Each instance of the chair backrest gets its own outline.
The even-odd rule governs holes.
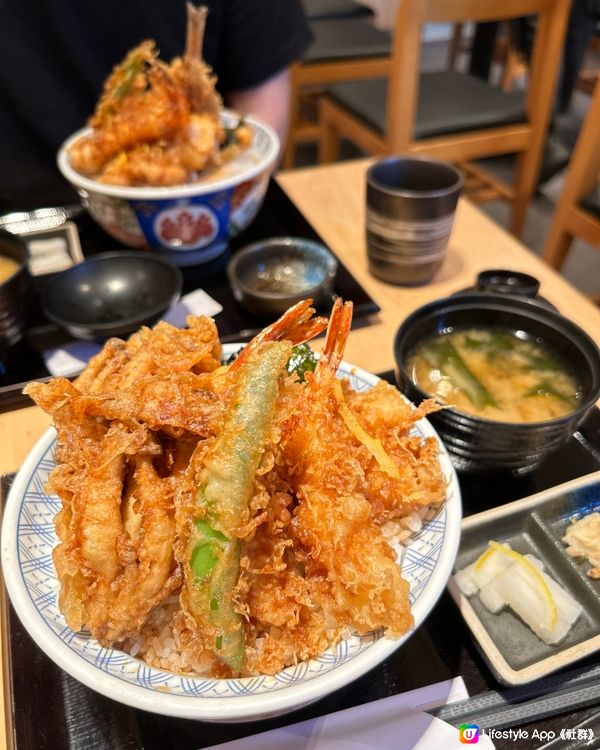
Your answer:
[[[387,133],[394,151],[405,149],[412,136],[418,98],[422,28],[426,23],[503,21],[529,15],[537,15],[538,23],[532,55],[525,110],[531,127],[545,127],[550,117],[557,75],[561,61],[565,34],[571,0],[400,0],[394,31],[393,58],[388,100]]]
[[[574,197],[577,202],[595,188],[600,179],[600,79],[595,85],[591,100],[572,155],[572,162],[581,162],[581,171],[578,176],[577,184],[574,190]]]

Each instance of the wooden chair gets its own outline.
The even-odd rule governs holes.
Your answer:
[[[349,138],[369,153],[384,154],[408,152],[424,153],[461,164],[467,173],[468,186],[476,186],[472,196],[478,202],[501,197],[512,202],[512,231],[521,234],[529,200],[534,192],[553,101],[554,89],[560,62],[570,2],[566,0],[503,0],[401,0],[395,24],[392,68],[389,79],[345,84],[329,87],[320,105],[320,162],[337,160],[340,137]],[[421,30],[424,23],[504,20],[537,13],[539,19],[526,99],[519,93],[507,93],[469,75],[453,71],[419,74]],[[514,187],[491,176],[470,160],[510,153],[518,154],[517,173]]]
[[[464,23],[457,23],[453,25],[453,31],[448,50],[448,69],[455,69],[458,61],[459,55],[470,51],[470,46],[464,41]]]
[[[600,83],[597,83],[568,168],[563,189],[556,207],[544,248],[543,255],[544,260],[556,269],[560,269],[564,263],[574,237],[578,237],[600,249]]]
[[[600,71],[597,64],[590,69],[585,67],[580,70],[576,84],[577,89],[589,95],[593,93],[596,83],[600,78]],[[596,60],[600,51],[600,19],[596,26],[595,34],[590,41],[588,46],[588,50],[594,53]]]
[[[328,85],[344,81],[362,80],[387,76],[391,69],[392,38],[390,34],[375,28],[369,20],[362,17],[338,17],[310,22],[314,40],[301,60],[291,67],[290,118],[289,134],[283,159],[283,167],[290,168],[294,166],[297,146],[302,141],[317,141],[319,136],[315,98],[319,96]]]

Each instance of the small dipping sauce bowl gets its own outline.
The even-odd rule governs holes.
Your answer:
[[[303,299],[311,298],[317,303],[330,294],[338,266],[337,260],[323,244],[307,239],[295,237],[278,237],[256,242],[244,247],[234,255],[228,266],[227,273],[235,299],[251,313],[260,317],[277,317],[291,306]]]

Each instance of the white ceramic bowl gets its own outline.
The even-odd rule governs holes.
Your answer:
[[[255,117],[247,116],[244,121],[252,127],[253,141],[250,148],[205,178],[190,184],[166,187],[124,187],[106,184],[83,176],[70,166],[69,148],[80,138],[90,132],[89,128],[82,129],[67,139],[58,152],[58,166],[62,174],[77,190],[84,206],[107,233],[132,248],[149,248],[168,255],[177,265],[184,266],[206,263],[224,252],[228,240],[247,227],[255,217],[262,204],[270,175],[279,152],[279,139],[273,129]],[[222,120],[225,127],[232,127],[239,121],[239,115],[223,109]]]
[[[57,606],[58,582],[51,554],[57,542],[53,519],[60,506],[59,498],[45,495],[43,487],[54,464],[55,431],[52,427],[43,436],[30,453],[16,477],[5,508],[1,545],[3,570],[8,591],[16,612],[38,646],[63,669],[89,687],[111,698],[139,709],[166,715],[216,722],[236,722],[262,719],[286,713],[317,700],[360,677],[385,659],[409,638],[414,629],[398,640],[387,639],[379,632],[343,641],[317,658],[290,667],[273,676],[229,679],[186,677],[152,667],[118,650],[104,648],[87,635],[69,630]],[[451,573],[460,537],[461,501],[457,478],[444,447],[440,442],[441,467],[448,483],[447,501],[411,540],[403,554],[403,572],[410,584],[410,598],[416,628],[421,625],[440,596]],[[367,390],[377,382],[377,377],[343,362],[339,374],[349,379],[356,390]],[[438,435],[424,418],[413,427],[415,433],[425,437]],[[238,347],[224,346],[226,357]]]

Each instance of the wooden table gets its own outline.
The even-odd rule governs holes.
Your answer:
[[[365,212],[364,201],[365,171],[369,162],[362,160],[281,173],[278,178],[281,185],[323,238],[381,307],[381,311],[372,325],[352,331],[346,349],[346,359],[373,372],[380,372],[392,369],[394,365],[392,347],[395,331],[400,323],[411,311],[427,302],[447,295],[473,284],[476,274],[483,269],[504,268],[530,273],[541,280],[541,293],[600,343],[600,310],[559,275],[466,200],[460,202],[446,260],[434,280],[428,285],[417,288],[406,288],[389,285],[372,277],[367,268],[364,233]],[[0,474],[12,471],[19,466],[34,443],[49,424],[49,418],[36,407],[28,407],[0,414]],[[4,727],[0,724],[0,748],[5,734]],[[0,710],[0,722],[4,720],[4,711]]]
[[[378,324],[352,333],[345,354],[346,359],[375,373],[393,368],[392,342],[395,332],[402,320],[416,308],[428,302],[472,285],[480,270],[498,268],[522,271],[537,277],[541,283],[541,294],[600,343],[600,309],[511,235],[466,200],[460,200],[446,260],[433,281],[425,286],[413,288],[394,286],[377,280],[368,273],[364,238],[365,210],[364,186],[366,169],[370,162],[363,160],[281,173],[278,178],[285,190],[327,243],[343,260],[349,269],[381,307]]]

